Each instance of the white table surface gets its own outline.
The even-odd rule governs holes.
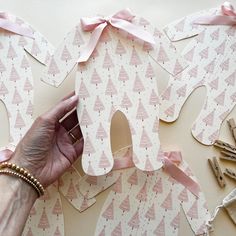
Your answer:
[[[44,34],[53,45],[57,46],[67,32],[79,21],[81,16],[90,16],[100,14],[108,15],[124,8],[128,7],[136,14],[149,20],[156,26],[161,28],[170,22],[178,18],[199,10],[219,6],[222,2],[218,0],[200,0],[196,1],[184,0],[175,1],[173,0],[105,0],[37,0],[0,0],[1,10],[8,11],[26,20],[42,33]],[[195,140],[190,133],[190,129],[204,102],[205,88],[198,88],[184,106],[179,118],[174,124],[167,124],[160,121],[160,139],[164,150],[171,150],[178,149],[182,151],[184,159],[188,162],[197,177],[206,196],[211,213],[216,205],[220,203],[223,197],[235,187],[236,182],[227,178],[227,185],[223,190],[219,187],[211,171],[207,161],[207,157],[219,156],[219,152],[215,148],[202,145]],[[62,198],[65,221],[65,236],[71,236],[79,235],[88,236],[93,235],[98,217],[99,213],[109,191],[109,189],[97,197],[97,203],[82,214],[76,211],[66,200]],[[44,67],[32,59],[31,60],[35,86],[35,95],[34,93],[35,105],[34,118],[51,107],[61,98],[74,89],[74,74],[70,75],[59,88],[54,88],[40,81],[40,76]],[[130,138],[127,134],[128,127],[124,118],[118,114],[113,120],[111,136],[113,150],[116,150],[130,143]],[[225,211],[221,211],[214,222],[215,231],[210,235],[215,236],[220,236],[224,235],[231,236],[236,235],[236,228]],[[4,105],[0,102],[0,146],[6,145],[8,138],[8,121]],[[168,74],[158,67],[159,92],[166,87],[168,79]],[[220,131],[220,139],[233,143],[232,137],[225,120]],[[194,235],[191,230],[185,217],[181,217],[180,235],[190,236]],[[235,167],[232,163],[223,162],[222,167]],[[188,41],[176,44],[177,48],[181,49]],[[236,108],[228,117],[236,117]],[[236,0],[231,1],[236,7]],[[75,163],[77,167],[81,164]]]

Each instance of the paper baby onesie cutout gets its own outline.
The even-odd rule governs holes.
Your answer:
[[[182,207],[192,229],[197,236],[207,232],[206,222],[210,219],[210,215],[206,205],[204,194],[201,191],[198,199],[183,185],[172,178],[162,169],[152,172],[143,172],[135,168],[130,168],[121,170],[113,171],[119,173],[119,178],[113,187],[104,204],[97,223],[95,234],[100,236],[113,235],[160,235],[177,236],[180,224],[180,206]],[[186,162],[182,161],[182,163],[178,166],[196,181],[196,179],[191,172]]]
[[[34,89],[31,69],[26,51],[34,57],[35,59],[44,64],[46,63],[53,51],[53,47],[48,42],[39,32],[34,30],[29,24],[14,16],[6,13],[8,19],[21,27],[29,28],[32,32],[33,38],[17,34],[4,30],[0,29],[0,50],[1,54],[0,63],[0,99],[4,104],[8,114],[10,130],[10,137],[9,141],[14,147],[26,132],[32,123],[33,107],[33,89]]]
[[[221,124],[234,107],[236,103],[236,40],[236,28],[231,26],[223,25],[199,25],[192,23],[201,16],[215,15],[222,14],[219,8],[206,11],[198,12],[183,18],[170,24],[165,28],[165,32],[172,41],[176,41],[197,35],[185,48],[182,53],[182,56],[190,65],[181,73],[173,78],[170,78],[167,88],[162,94],[160,110],[160,119],[167,122],[172,122],[177,119],[183,105],[192,92],[197,88],[201,86],[205,86],[207,90],[206,100],[201,111],[193,125],[192,130],[192,135],[200,142],[206,145],[211,145],[218,137]]]
[[[156,42],[156,46],[154,48],[150,45],[142,41],[123,31],[116,29],[109,25],[104,30],[98,44],[89,60],[85,63],[80,63],[77,70],[76,87],[76,91],[80,98],[80,104],[78,108],[78,116],[81,128],[85,141],[82,159],[83,170],[90,175],[102,175],[108,173],[111,169],[113,165],[113,159],[110,147],[109,132],[110,134],[110,125],[113,114],[118,110],[124,113],[129,122],[133,140],[134,152],[142,153],[142,158],[134,160],[136,166],[143,170],[151,170],[160,168],[162,165],[157,156],[160,145],[156,131],[157,130],[158,110],[159,105],[158,98],[158,93],[152,63],[156,61],[172,74],[176,74],[182,70],[185,65],[182,59],[178,60],[175,48],[160,31],[151,27],[150,23],[142,18],[136,18],[131,22],[152,34]],[[66,37],[63,43],[59,46],[51,60],[44,76],[45,82],[50,81],[52,85],[57,86],[62,82],[74,66],[78,60],[81,52],[85,47],[91,36],[90,33],[83,32],[79,23]],[[149,60],[149,54],[154,60]]]

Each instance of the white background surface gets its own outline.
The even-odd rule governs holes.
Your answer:
[[[184,0],[175,1],[171,0],[99,0],[66,0],[0,0],[1,11],[8,11],[24,19],[45,35],[54,46],[57,46],[67,32],[79,21],[81,16],[90,16],[98,14],[109,15],[128,6],[134,14],[144,17],[160,28],[172,21],[186,15],[199,10],[218,6],[223,2],[216,0],[200,0],[196,1]],[[195,91],[191,97],[186,103],[179,118],[175,123],[171,124],[160,123],[160,136],[162,145],[164,150],[171,150],[178,149],[182,151],[184,159],[188,162],[193,171],[198,178],[202,188],[206,196],[211,213],[216,205],[220,203],[223,197],[231,191],[236,183],[227,178],[227,185],[225,189],[220,189],[208,165],[207,158],[211,157],[215,155],[219,157],[219,152],[214,148],[201,145],[191,136],[190,129],[201,108],[204,101],[205,89],[202,87]],[[66,236],[82,235],[85,236],[93,235],[97,219],[103,203],[109,191],[106,191],[97,198],[97,202],[92,208],[81,214],[74,209],[65,199],[62,199],[65,219],[65,228]],[[74,89],[74,74],[70,75],[61,86],[57,89],[43,83],[40,79],[43,67],[33,60],[31,60],[35,86],[35,107],[34,118],[51,107],[60,99]],[[113,150],[116,150],[130,143],[127,124],[124,118],[117,114],[113,120],[111,136]],[[231,236],[236,235],[236,228],[225,211],[221,211],[214,222],[215,232],[210,235],[214,236]],[[6,113],[3,105],[0,101],[0,146],[6,145],[8,138],[8,122]],[[157,71],[159,83],[159,91],[163,90],[167,84],[168,74],[158,67]],[[234,143],[226,122],[224,122],[220,134],[220,139],[232,143]],[[183,214],[181,220],[180,235],[188,236],[193,234]],[[230,166],[236,170],[236,164],[221,162],[223,169]],[[176,44],[177,48],[181,49],[188,41]],[[236,118],[236,109],[228,116]],[[233,0],[232,3],[236,6],[236,1]]]

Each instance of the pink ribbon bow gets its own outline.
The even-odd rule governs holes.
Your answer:
[[[24,27],[9,19],[9,18],[8,14],[4,12],[0,12],[0,28],[11,32],[17,34],[28,37],[33,38],[34,38],[32,31],[30,28]]]
[[[162,159],[164,172],[165,171],[166,172],[173,178],[184,186],[197,197],[199,197],[200,189],[198,184],[190,177],[181,170],[177,165],[181,163],[182,159],[182,157],[181,152],[177,151],[173,151],[171,152],[162,152],[159,154],[161,159]],[[127,152],[125,156],[117,158],[114,159],[114,163],[113,170],[115,170],[127,168],[134,167],[134,164],[132,160],[132,154],[129,150],[129,152]]]
[[[194,22],[195,24],[210,25],[236,25],[236,12],[232,4],[228,2],[226,2],[221,6],[221,10],[223,15],[205,16],[197,18]]]
[[[134,17],[128,9],[125,9],[111,16],[105,17],[101,17],[97,16],[90,18],[81,18],[81,26],[83,30],[87,32],[92,31],[93,31],[90,39],[89,42],[82,51],[79,59],[78,60],[79,64],[81,62],[85,62],[88,60],[95,48],[104,29],[109,25],[110,25],[116,28],[121,29],[125,31],[142,40],[151,44],[156,44],[152,35],[146,31],[141,29],[140,27],[133,24],[131,22]]]

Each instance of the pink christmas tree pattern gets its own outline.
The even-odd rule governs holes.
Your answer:
[[[172,105],[165,110],[165,114],[170,117],[174,117],[173,116],[175,112],[175,104]]]
[[[78,198],[75,187],[72,180],[71,180],[66,194],[65,197],[69,199],[71,201]]]
[[[126,53],[125,47],[124,47],[120,41],[119,39],[116,47],[115,53],[121,56]]]
[[[50,61],[50,63],[48,69],[48,74],[54,76],[59,73],[60,73],[60,70],[59,70],[54,58],[53,56]]]
[[[104,217],[107,221],[110,220],[114,220],[114,201],[113,198],[110,204],[109,204],[106,210],[102,213],[102,217]]]
[[[208,59],[209,49],[209,47],[206,47],[206,48],[202,50],[199,54],[201,58],[201,60],[204,59]]]
[[[177,214],[173,219],[170,224],[174,229],[175,229],[179,228],[180,222],[180,213],[177,213]]]
[[[114,67],[113,61],[112,60],[108,52],[106,51],[103,63],[103,68],[105,68],[109,69],[113,67]]]
[[[159,223],[157,227],[154,231],[153,233],[158,236],[166,236],[165,231],[165,223],[164,218],[163,218],[160,223]]]
[[[146,78],[150,78],[151,79],[155,77],[155,75],[153,67],[152,67],[150,62],[149,61],[145,75]]]
[[[219,31],[220,29],[219,28],[217,29],[212,33],[211,32],[210,38],[211,36],[212,40],[218,40],[219,38]]]
[[[35,55],[36,56],[41,53],[41,51],[38,46],[36,42],[35,43],[35,39],[32,45],[31,51],[32,55]]]
[[[9,92],[4,83],[5,82],[1,82],[0,91],[0,96],[1,96],[5,97]]]
[[[86,178],[86,182],[90,184],[90,186],[93,185],[97,185],[98,182],[97,177],[98,176],[89,176]]]
[[[124,213],[125,212],[129,212],[130,210],[130,204],[129,195],[127,195],[123,201],[121,203],[119,207],[123,212]]]
[[[80,123],[81,126],[85,126],[87,127],[92,124],[92,121],[90,117],[86,108],[85,106],[84,108],[81,116]]]
[[[10,43],[8,50],[7,57],[7,58],[12,59],[12,60],[17,57],[17,55],[14,49]]]
[[[114,191],[116,195],[116,193],[122,193],[122,176],[120,173],[120,175],[116,182],[113,186],[112,191]]]
[[[224,55],[225,49],[225,47],[226,41],[222,42],[216,49],[215,47],[215,50],[218,56],[219,55]]]
[[[121,102],[121,107],[126,109],[127,111],[128,109],[128,108],[132,107],[132,104],[126,92],[125,92]]]
[[[23,90],[26,91],[28,91],[28,94],[32,89],[33,91],[33,86],[30,82],[28,78],[26,78]]]
[[[213,89],[217,90],[218,88],[219,81],[219,77],[215,78],[217,79],[212,80],[209,84],[209,86],[211,87],[211,91]]]
[[[103,140],[104,139],[108,137],[108,136],[105,130],[102,125],[102,123],[100,123],[96,134],[96,138],[99,139]]]
[[[161,207],[165,209],[167,211],[168,210],[172,210],[172,192],[170,191],[168,195],[161,205]]]
[[[0,59],[0,72],[2,76],[3,72],[7,71],[6,70],[6,67],[5,66],[2,62]]]
[[[98,70],[94,69],[90,82],[93,84],[97,85],[96,86],[101,83],[102,83],[102,82],[101,78],[97,72],[97,71]]]
[[[217,104],[218,105],[224,106],[225,100],[225,94],[226,90],[225,90],[219,94],[214,100]]]
[[[151,220],[155,220],[155,209],[154,202],[152,205],[145,214],[145,217],[150,221]]]
[[[198,219],[198,206],[197,199],[190,208],[188,212],[187,213],[188,216],[192,219]]]
[[[185,97],[186,95],[186,91],[187,85],[186,84],[184,85],[177,90],[176,93],[177,93],[179,97]]]
[[[30,67],[29,63],[26,57],[27,56],[23,56],[23,58],[21,62],[21,68],[24,68],[26,70]]]
[[[228,71],[229,67],[229,59],[227,59],[222,63],[220,65],[221,70],[222,68],[222,71]]]
[[[196,66],[192,68],[192,69],[188,71],[189,76],[195,78],[197,78],[198,74],[198,67],[196,64]]]
[[[153,90],[155,89],[152,89],[149,101],[149,105],[152,105],[156,107],[159,103],[159,99],[155,91]]]
[[[14,127],[17,128],[21,129],[21,128],[25,127],[25,123],[19,111],[18,110],[17,114]]]
[[[139,57],[137,52],[135,48],[133,47],[132,53],[131,56],[130,63],[128,64],[132,65],[137,66],[142,64],[141,59]]]
[[[138,75],[137,73],[135,79],[133,89],[134,92],[138,92],[139,94],[143,91],[145,91],[145,88],[141,80]]]
[[[111,79],[109,79],[107,85],[105,93],[106,95],[110,95],[112,98],[112,96],[117,94],[117,90],[113,83]]]
[[[95,101],[93,110],[96,111],[100,112],[99,113],[105,109],[105,108],[101,100],[100,100],[99,96],[97,96]]]
[[[140,145],[138,145],[142,148],[148,149],[146,148],[152,147],[152,143],[145,129],[143,127],[143,131],[141,136]]]
[[[61,57],[61,60],[66,62],[66,63],[72,59],[72,57],[66,46],[64,46]]]
[[[137,169],[136,171],[135,169],[134,171],[130,177],[128,178],[127,182],[131,184],[132,185],[137,185],[138,183]]]
[[[162,95],[162,100],[170,100],[171,90],[172,90],[172,86],[170,85],[164,92]]]
[[[195,47],[194,47],[190,50],[183,56],[185,60],[189,61],[187,62],[192,62],[193,60],[194,53],[195,49]]]
[[[134,228],[138,229],[140,224],[139,213],[139,209],[137,209],[137,210],[130,220],[129,219],[128,225],[133,229]]]
[[[82,98],[84,100],[89,97],[90,97],[89,93],[83,81],[81,81],[78,94],[80,98]]]
[[[46,213],[45,208],[43,208],[43,211],[38,224],[38,228],[40,228],[44,230],[50,227],[50,226],[47,214]]]
[[[62,236],[61,232],[60,231],[58,226],[57,226],[53,236]]]
[[[157,182],[155,184],[152,189],[152,191],[156,193],[156,194],[164,192],[163,191],[162,180],[160,177]]]
[[[213,123],[214,119],[214,112],[216,111],[213,111],[209,113],[203,120],[203,121],[206,125],[207,126],[212,126],[214,122]]]
[[[110,164],[109,160],[106,155],[104,151],[103,151],[99,161],[99,166],[100,168],[104,168],[105,169],[110,167],[111,166],[111,162]]]
[[[215,60],[211,61],[205,68],[204,66],[204,70],[207,72],[205,73],[213,73],[215,68]]]
[[[157,57],[157,61],[163,63],[163,64],[168,61],[169,61],[169,59],[165,51],[163,46],[161,45],[163,44],[161,44],[159,49]]]
[[[60,203],[59,199],[57,199],[54,205],[52,210],[52,214],[57,215],[58,216],[62,214],[62,207]]]
[[[129,77],[123,66],[121,66],[118,78],[118,80],[123,81],[124,85],[126,83],[124,82],[129,80]]]
[[[228,76],[225,80],[225,81],[229,87],[230,84],[230,86],[234,86],[235,85],[236,75],[236,71],[234,72]]]
[[[184,202],[188,202],[188,197],[187,190],[185,187],[180,193],[178,196],[178,199],[183,203]]]
[[[122,231],[121,222],[118,223],[118,224],[111,233],[111,236],[122,236]]]
[[[90,140],[89,136],[87,136],[85,140],[83,153],[85,154],[92,155],[90,154],[95,153],[95,150],[93,146],[91,141]]]
[[[137,120],[141,120],[143,121],[148,118],[148,116],[147,111],[146,111],[142,102],[140,98],[138,108],[137,110],[136,117]]]
[[[17,82],[15,81],[20,80],[20,77],[17,71],[14,66],[13,64],[10,75],[9,80],[12,81]]]
[[[146,181],[136,196],[136,199],[140,201],[140,202],[143,201],[147,201],[147,184]]]

